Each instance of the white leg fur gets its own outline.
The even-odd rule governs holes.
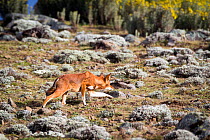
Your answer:
[[[86,107],[86,101],[85,97],[86,96],[82,97],[83,103]]]
[[[112,96],[102,92],[91,92],[90,95],[90,97],[105,97],[114,98]]]

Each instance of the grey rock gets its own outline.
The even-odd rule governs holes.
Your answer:
[[[8,111],[0,110],[0,122],[3,121],[7,122],[12,120],[14,117],[14,115],[7,112]]]
[[[155,58],[148,60],[145,61],[145,65],[148,66],[154,66],[155,67],[163,65],[168,65],[169,64],[168,61],[165,60],[165,59],[158,57],[156,58]]]
[[[145,85],[143,81],[137,81],[135,84],[136,87],[139,88],[144,86]]]
[[[10,24],[6,26],[10,28],[11,28],[12,31],[22,31],[33,28],[40,26],[42,26],[42,24],[40,22],[32,20],[18,19],[19,20],[15,20],[10,23],[8,23]]]
[[[143,128],[143,126],[144,124],[140,122],[126,122],[122,124],[121,123],[120,129],[131,129],[142,130]]]
[[[46,70],[48,69],[44,70],[39,70],[33,71],[33,73],[41,77],[46,78],[53,77],[57,77],[61,75],[61,72],[57,70],[52,70],[54,71],[50,70]]]
[[[201,50],[196,51],[196,55],[195,53],[196,58],[201,59],[206,59],[210,58],[210,51],[208,50],[204,50],[206,51],[199,49]]]
[[[136,41],[136,37],[133,35],[131,34],[126,35],[124,38],[126,39],[124,40],[130,43],[134,43]]]
[[[84,45],[85,43],[86,45],[90,43],[91,41],[91,43],[95,43],[97,41],[102,40],[106,40],[112,42],[118,46],[119,46],[123,47],[128,45],[128,44],[123,37],[121,37],[118,35],[107,35],[91,34],[85,34],[81,33],[83,34],[79,34],[75,36],[75,41],[78,41],[80,44]]]
[[[152,98],[161,99],[164,97],[162,92],[160,91],[156,91],[151,93],[150,94],[149,92],[148,97]]]
[[[147,55],[150,56],[157,56],[155,57],[164,56],[168,56],[174,54],[173,50],[169,49],[165,49],[161,47],[149,47],[145,50],[147,51]]]
[[[46,131],[48,132],[36,132],[32,134],[31,135],[31,136],[36,137],[59,137],[64,138],[65,136],[63,133],[51,131]]]
[[[126,98],[126,94],[120,91],[110,91],[108,94],[115,98],[121,97]]]
[[[62,107],[62,103],[59,101],[58,101],[54,103],[50,103],[50,109],[55,110],[60,109]]]
[[[145,71],[144,73],[142,69],[132,68],[127,68],[129,69],[125,69],[125,73],[126,77],[134,79],[142,78],[146,78],[148,75]]]
[[[16,37],[12,36],[14,35],[9,35],[5,34],[5,35],[0,36],[0,41],[17,41]]]
[[[93,125],[94,126],[82,127],[84,128],[79,128],[75,130],[70,131],[70,132],[67,136],[67,138],[84,139],[90,139],[94,140],[99,139],[110,139],[110,135],[106,130],[104,127]]]
[[[62,71],[74,71],[74,69],[71,65],[67,64],[63,64],[61,70]]]
[[[177,77],[185,77],[183,78],[190,77],[202,77],[209,78],[210,76],[210,68],[207,66],[202,66],[204,67],[192,65],[184,65],[181,67],[176,68],[171,71],[169,71]]]
[[[165,135],[164,136],[164,140],[199,140],[199,138],[189,131],[180,129],[176,130],[175,130]]]
[[[70,38],[71,37],[71,33],[69,31],[65,30],[58,33],[58,35],[59,37],[64,38]]]
[[[79,122],[83,122],[87,124],[90,124],[90,120],[89,120],[86,118],[82,116],[74,116],[76,117],[72,117],[71,120],[78,121]]]
[[[104,110],[105,111],[101,111],[99,115],[98,116],[98,117],[105,118],[113,117],[114,115],[114,111]]]
[[[40,38],[40,39],[33,37],[25,37],[27,38],[23,38],[22,41],[25,42],[33,42],[37,43],[46,44],[52,42],[52,40],[48,39]]]
[[[182,83],[181,84],[181,85],[185,85],[188,86],[193,85],[197,86],[202,85],[207,81],[206,78],[198,77],[189,77]]]
[[[20,110],[18,111],[17,111],[16,115],[18,119],[28,120],[31,119],[31,114],[32,112],[28,110]]]
[[[132,61],[136,56],[132,53],[128,52],[130,53],[126,53],[117,51],[109,51],[105,53],[105,58],[108,59],[111,63],[115,63],[124,62],[127,60]]]
[[[62,133],[66,131],[66,126],[64,125],[66,125],[68,120],[67,118],[63,116],[62,117],[48,116],[50,117],[41,118],[37,119],[32,122],[31,121],[28,125],[28,128],[34,133],[38,131],[46,132],[48,131],[52,131]]]
[[[171,118],[171,112],[169,108],[168,108],[166,104],[163,104],[154,106],[148,105],[144,105],[141,107],[137,107],[130,115],[130,120],[139,121],[145,120],[149,120],[155,118],[158,120],[160,120],[166,118]]]
[[[190,113],[185,116],[181,119],[176,127],[176,131],[178,129],[184,129],[189,131],[193,133],[201,139],[209,138],[210,134],[210,118],[205,116],[204,114],[198,112],[196,113]]]
[[[0,105],[0,110],[4,110],[10,113],[13,113],[17,111],[9,104],[5,102],[1,102]]]
[[[7,76],[5,77],[0,77],[0,84],[9,84],[15,81],[15,78],[12,76]]]
[[[147,140],[145,138],[137,137],[135,138],[131,138],[131,140]]]
[[[177,125],[179,121],[177,120],[168,120],[170,121],[165,121],[159,122],[153,126],[166,126],[170,127],[175,126]]]
[[[9,134],[13,134],[20,135],[29,136],[30,135],[30,131],[29,130],[25,125],[21,124],[16,124],[10,127],[5,129],[4,132],[4,133]]]
[[[59,37],[55,37],[54,41],[55,39],[55,42],[68,42],[69,40],[70,39],[66,39]]]

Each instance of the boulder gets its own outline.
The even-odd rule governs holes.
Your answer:
[[[199,138],[189,131],[180,129],[176,130],[175,130],[165,135],[164,136],[164,140],[199,140]]]
[[[106,35],[92,34],[88,34],[80,33],[82,34],[77,34],[75,37],[75,41],[79,42],[81,45],[85,45],[86,43],[86,45],[90,43],[94,45],[94,43],[95,45],[97,41],[105,40],[110,42],[111,43],[115,44],[117,46],[123,47],[128,46],[128,44],[123,37],[121,37],[118,35]]]
[[[154,66],[155,67],[163,65],[168,65],[169,64],[168,61],[165,60],[165,59],[158,57],[156,58],[150,59],[145,61],[145,65],[148,66]]]
[[[67,135],[67,138],[84,139],[110,139],[110,135],[106,130],[105,128],[100,126],[94,125],[92,126],[90,126],[79,128],[75,130],[70,131]]]
[[[154,106],[148,105],[143,105],[142,107],[138,107],[134,109],[130,115],[130,120],[138,121],[149,120],[153,119],[154,118],[158,121],[162,119],[171,119],[171,112],[169,108],[168,108],[166,104],[163,104]]]
[[[195,113],[190,113],[183,117],[179,122],[176,127],[176,130],[180,129],[184,129],[189,131],[193,133],[194,134],[200,138],[198,139],[206,139],[210,138],[210,118],[199,112]]]
[[[184,65],[181,67],[175,68],[169,72],[173,74],[177,77],[181,77],[185,78],[190,77],[200,77],[209,78],[210,76],[210,70],[209,66],[205,66],[201,67],[202,66],[188,65]]]
[[[12,134],[28,136],[30,135],[30,131],[29,130],[25,125],[21,124],[16,124],[10,127],[5,129],[4,132],[4,133],[8,134]]]
[[[7,27],[11,29],[13,31],[17,32],[21,32],[25,30],[31,29],[39,26],[43,26],[42,25],[40,22],[32,20],[18,19],[19,20],[15,20],[8,24]]]
[[[12,35],[4,34],[5,35],[0,35],[0,41],[17,41],[16,37]]]
[[[14,115],[7,112],[8,111],[0,110],[0,124],[2,121],[7,122],[11,121],[14,117]]]

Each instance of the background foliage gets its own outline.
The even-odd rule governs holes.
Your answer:
[[[72,21],[70,22],[74,25],[79,23],[84,24],[94,24],[111,25],[117,30],[124,29],[128,30],[128,32],[133,34],[137,33],[144,36],[153,32],[158,31],[162,31],[167,32],[174,28],[192,30],[200,28],[209,29],[210,21],[210,0],[147,0],[39,0],[35,7],[35,14],[42,14],[63,20]],[[27,0],[0,0],[1,12],[3,16],[7,13],[13,12],[26,13],[27,8],[26,4]]]

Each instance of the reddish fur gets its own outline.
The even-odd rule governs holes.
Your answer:
[[[90,91],[94,91],[87,88],[90,86],[93,86],[95,90],[96,89],[106,89],[104,88],[109,87],[113,88],[110,84],[109,79],[110,81],[110,75],[107,75],[105,78],[103,75],[97,76],[89,72],[84,72],[86,73],[74,74],[69,74],[63,75],[56,79],[54,82],[53,86],[47,90],[46,95],[47,96],[44,102],[43,101],[43,106],[44,108],[47,103],[47,102],[54,98],[61,96],[62,96],[62,104],[65,104],[65,101],[66,95],[68,91],[76,92],[80,92],[82,93],[83,101],[84,105],[85,103],[85,92],[86,90]]]

